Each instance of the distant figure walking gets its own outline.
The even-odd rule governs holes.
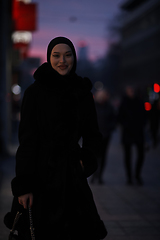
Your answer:
[[[109,145],[111,139],[111,135],[115,127],[116,123],[116,115],[113,107],[110,102],[110,95],[108,91],[106,90],[100,90],[96,92],[94,96],[98,122],[99,127],[101,134],[102,132],[103,139],[100,150],[98,161],[99,164],[98,169],[94,174],[91,181],[93,183],[98,180],[99,185],[100,184],[103,184],[103,174],[106,163],[107,158],[107,154]]]
[[[131,86],[127,86],[125,90],[126,90],[126,93],[120,105],[119,109],[118,120],[121,126],[122,134],[122,141],[124,152],[124,162],[126,171],[127,181],[128,184],[132,184],[132,167],[131,160],[132,154],[131,149],[134,144],[136,146],[137,154],[137,158],[135,172],[135,177],[139,185],[143,184],[141,176],[141,172],[144,160],[144,129],[146,120],[146,116],[143,101],[137,97],[136,97],[135,93],[135,89]]]

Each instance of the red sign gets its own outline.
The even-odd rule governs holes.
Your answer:
[[[26,4],[23,2],[15,0],[13,0],[12,13],[12,17],[14,22],[13,25],[14,31],[35,31],[37,28],[37,20],[36,22],[37,16],[36,12],[37,8],[37,4],[33,3],[30,3]]]

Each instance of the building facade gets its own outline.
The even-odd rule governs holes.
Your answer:
[[[127,13],[122,17],[121,38],[121,44],[120,65],[121,87],[125,87],[128,83],[140,88],[145,88],[154,84],[155,83],[160,83],[160,0],[147,0],[139,1],[135,0],[131,0],[124,3],[121,7]]]

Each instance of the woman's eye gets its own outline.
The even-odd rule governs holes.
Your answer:
[[[69,53],[65,55],[68,57],[73,56],[71,55],[73,54]]]
[[[60,56],[58,55],[54,55],[52,56],[58,58]]]

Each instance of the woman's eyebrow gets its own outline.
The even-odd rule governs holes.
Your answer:
[[[66,51],[65,53],[71,53],[73,51],[68,50],[70,51]],[[58,54],[61,52],[52,52]]]

